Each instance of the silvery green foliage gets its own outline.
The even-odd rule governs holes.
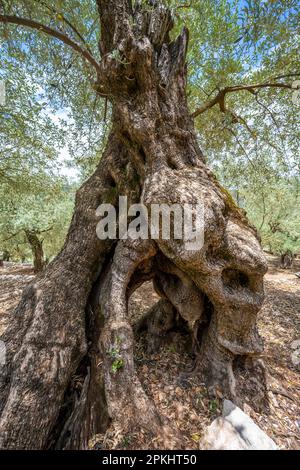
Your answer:
[[[105,101],[97,95],[94,88],[95,72],[82,58],[61,42],[35,30],[0,24],[0,50],[1,58],[0,79],[6,83],[6,105],[0,107],[0,180],[24,193],[38,193],[37,188],[43,184],[44,173],[57,175],[60,169],[59,151],[67,145],[71,157],[69,163],[72,168],[78,168],[84,178],[90,174],[100,157],[109,129],[110,108],[106,109]],[[188,57],[188,99],[192,112],[216,94],[219,89],[230,86],[272,81],[294,83],[297,78],[299,37],[296,32],[299,21],[299,2],[295,0],[283,2],[208,0],[181,1],[177,0],[163,0],[171,9],[177,25],[173,34],[177,35],[184,24],[190,29],[190,43]],[[276,179],[287,180],[286,189],[282,191],[280,201],[289,213],[285,215],[284,226],[289,219],[296,231],[298,222],[293,223],[294,208],[289,197],[289,187],[299,174],[299,131],[297,127],[299,109],[294,90],[267,88],[252,93],[243,91],[229,95],[226,99],[226,112],[220,112],[219,106],[213,107],[195,120],[201,146],[222,182],[236,193],[242,193],[243,203],[253,221],[260,230],[265,194],[276,195]],[[100,25],[95,1],[25,0],[10,1],[6,0],[1,3],[1,13],[34,19],[67,35],[83,47],[89,49],[96,59],[100,60],[98,46]],[[292,243],[278,231],[273,245],[279,250]],[[269,240],[268,226],[265,221],[261,227],[264,242]],[[271,200],[266,204],[271,208]]]

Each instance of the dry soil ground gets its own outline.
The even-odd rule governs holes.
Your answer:
[[[300,270],[300,261],[290,270],[279,269],[277,259],[268,255],[270,268],[265,281],[266,299],[259,317],[259,330],[265,342],[264,361],[265,371],[252,373],[237,367],[238,389],[244,411],[275,441],[280,449],[300,449],[300,365],[296,362],[300,352],[300,340],[298,354],[293,347],[296,340],[300,339],[300,279],[294,273]],[[181,373],[186,371],[192,364],[192,358],[186,350],[186,336],[174,332],[170,337],[168,343],[156,354],[149,356],[145,352],[143,335],[136,344],[136,364],[140,378],[147,392],[153,399],[161,414],[166,416],[176,424],[183,434],[185,449],[197,449],[204,430],[221,412],[222,396],[215,400],[209,399],[204,385],[198,376],[183,385],[178,379]],[[7,264],[0,271],[0,333],[4,330],[7,320],[7,313],[16,305],[25,286],[33,279],[31,266]],[[148,440],[146,435],[137,434],[133,431],[129,434],[123,435],[121,430],[117,432],[109,430],[104,438],[99,439],[98,444],[107,448],[156,448],[156,443]],[[146,283],[135,292],[130,302],[130,314],[133,322],[157,300],[157,296],[153,290],[151,283]]]

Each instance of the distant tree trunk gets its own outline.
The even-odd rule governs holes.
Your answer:
[[[185,28],[174,42],[168,36],[174,24],[170,10],[156,1],[150,0],[146,9],[139,1],[133,9],[129,0],[98,0],[102,32],[100,47],[102,58],[98,80],[98,91],[108,96],[112,103],[112,129],[106,149],[95,172],[77,193],[73,219],[62,251],[24,292],[21,301],[13,315],[3,338],[7,346],[7,363],[2,372],[0,386],[0,448],[86,448],[93,434],[104,432],[108,424],[119,423],[123,430],[140,427],[159,439],[162,448],[180,447],[181,443],[177,428],[159,415],[152,401],[144,391],[135,370],[133,356],[134,335],[127,317],[128,298],[146,280],[152,279],[161,300],[142,324],[148,329],[149,349],[159,347],[158,337],[182,317],[189,326],[192,337],[199,346],[193,374],[202,374],[211,394],[220,389],[228,396],[235,397],[233,362],[237,356],[254,356],[262,352],[262,343],[256,329],[256,317],[263,300],[263,276],[266,271],[266,262],[254,229],[206,165],[198,144],[186,100],[186,55],[188,44],[188,32]],[[100,203],[111,202],[117,207],[119,195],[128,196],[128,204],[142,202],[149,208],[154,203],[205,204],[204,247],[189,251],[182,240],[99,240],[96,235],[96,210]]]
[[[43,241],[40,240],[37,233],[34,231],[29,230],[25,230],[25,234],[29,244],[30,244],[31,249],[33,257],[34,273],[38,273],[43,270],[45,264],[43,246]]]
[[[289,250],[288,249],[285,253],[281,254],[280,261],[280,265],[282,269],[288,269],[292,267],[294,262],[294,257],[293,253]]]
[[[3,256],[3,261],[9,261],[10,259],[10,255],[9,251],[5,250],[4,249]]]
[[[4,265],[4,261],[9,261],[10,259],[10,253],[6,250],[5,250],[1,253],[0,258],[0,267],[3,267]]]

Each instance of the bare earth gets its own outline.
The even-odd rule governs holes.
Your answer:
[[[266,299],[259,317],[259,330],[265,342],[264,361],[266,369],[254,372],[244,370],[237,365],[238,391],[244,411],[274,440],[280,449],[300,449],[300,365],[291,359],[294,352],[292,342],[298,340],[300,350],[300,279],[294,273],[300,271],[300,260],[296,262],[294,268],[290,270],[278,269],[276,257],[268,256],[270,267],[265,279]],[[160,413],[173,421],[181,431],[185,442],[183,444],[185,449],[198,449],[203,430],[221,413],[222,395],[216,400],[209,399],[204,386],[199,377],[195,377],[187,383],[180,383],[179,375],[192,366],[193,361],[186,349],[187,336],[174,332],[159,353],[150,356],[145,353],[143,335],[136,344],[136,363],[139,376],[147,392],[153,399]],[[6,263],[0,270],[0,335],[7,324],[8,314],[17,304],[23,289],[34,279],[31,266]],[[151,441],[145,436],[134,432],[124,435],[121,430],[109,429],[105,436],[95,440],[99,447],[125,449],[143,448],[147,449],[156,448],[156,441]],[[135,292],[130,302],[130,313],[133,323],[158,299],[150,283],[146,283]]]

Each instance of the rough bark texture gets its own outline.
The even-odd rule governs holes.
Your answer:
[[[96,171],[77,193],[74,216],[63,250],[57,257],[25,292],[4,336],[8,351],[8,362],[1,373],[0,396],[1,401],[0,448],[86,448],[89,438],[105,429],[110,420],[119,422],[123,428],[139,426],[158,436],[162,447],[180,447],[180,437],[169,423],[163,422],[141,385],[134,368],[133,347],[134,335],[127,318],[128,297],[145,279],[152,279],[161,299],[137,328],[148,328],[149,350],[158,347],[161,339],[181,318],[189,327],[197,353],[194,373],[203,374],[212,393],[221,387],[228,396],[235,397],[233,363],[237,356],[254,356],[262,351],[262,344],[256,329],[256,316],[263,300],[263,276],[267,268],[256,233],[229,195],[219,184],[206,165],[198,144],[186,100],[186,53],[188,45],[188,32],[185,28],[175,41],[171,41],[169,35],[173,22],[170,11],[155,1],[149,1],[146,9],[137,1],[133,9],[130,0],[98,0],[102,34],[99,45],[102,56],[97,85],[99,92],[107,94],[113,105],[112,131],[107,148]],[[96,235],[96,209],[101,202],[118,203],[118,195],[127,195],[130,203],[142,201],[149,209],[152,203],[181,204],[203,202],[205,210],[205,234],[203,248],[188,252],[182,240],[131,241],[100,241]]]

